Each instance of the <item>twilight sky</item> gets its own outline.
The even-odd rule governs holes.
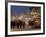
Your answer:
[[[20,15],[25,13],[29,10],[30,12],[32,9],[32,7],[24,6],[19,6],[11,5],[11,15]]]

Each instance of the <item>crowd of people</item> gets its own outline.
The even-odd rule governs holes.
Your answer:
[[[18,20],[11,21],[11,30],[13,28],[14,29],[16,27],[17,29],[21,29],[22,28],[24,29],[26,27],[26,25],[28,23],[28,25],[27,26],[34,26],[35,28],[40,28],[41,27],[40,18],[34,18],[34,20],[31,21],[31,20],[28,20],[28,21],[23,21],[23,20],[20,20],[18,19]],[[26,22],[28,22],[26,23]]]

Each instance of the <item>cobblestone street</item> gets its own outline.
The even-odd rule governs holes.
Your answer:
[[[40,28],[35,29],[34,27],[28,26],[24,28],[21,28],[17,29],[16,25],[14,29],[11,29],[11,31],[25,31],[36,30],[40,30]]]

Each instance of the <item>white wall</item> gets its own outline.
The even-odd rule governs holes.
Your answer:
[[[5,19],[4,21],[5,17],[5,1],[4,0],[0,0],[0,37],[3,37],[5,33]]]
[[[0,0],[0,37],[5,37],[5,0]],[[30,35],[30,36],[18,36],[18,37],[46,37],[46,32],[45,32],[45,35]],[[21,0],[21,1],[33,1],[33,2],[36,2],[37,1],[37,2],[45,2],[46,3],[46,0]],[[46,17],[45,17],[45,20],[46,20]],[[45,26],[46,26],[46,23],[45,23]],[[45,4],[46,5],[46,4]],[[46,9],[46,8],[45,8]],[[46,10],[45,10],[46,11]],[[46,13],[45,14],[46,14]],[[46,15],[45,16],[46,16]],[[46,31],[46,30],[45,30]]]

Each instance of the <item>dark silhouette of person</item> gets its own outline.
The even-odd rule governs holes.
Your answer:
[[[11,21],[11,30],[13,28],[14,30],[15,22],[16,21]]]

